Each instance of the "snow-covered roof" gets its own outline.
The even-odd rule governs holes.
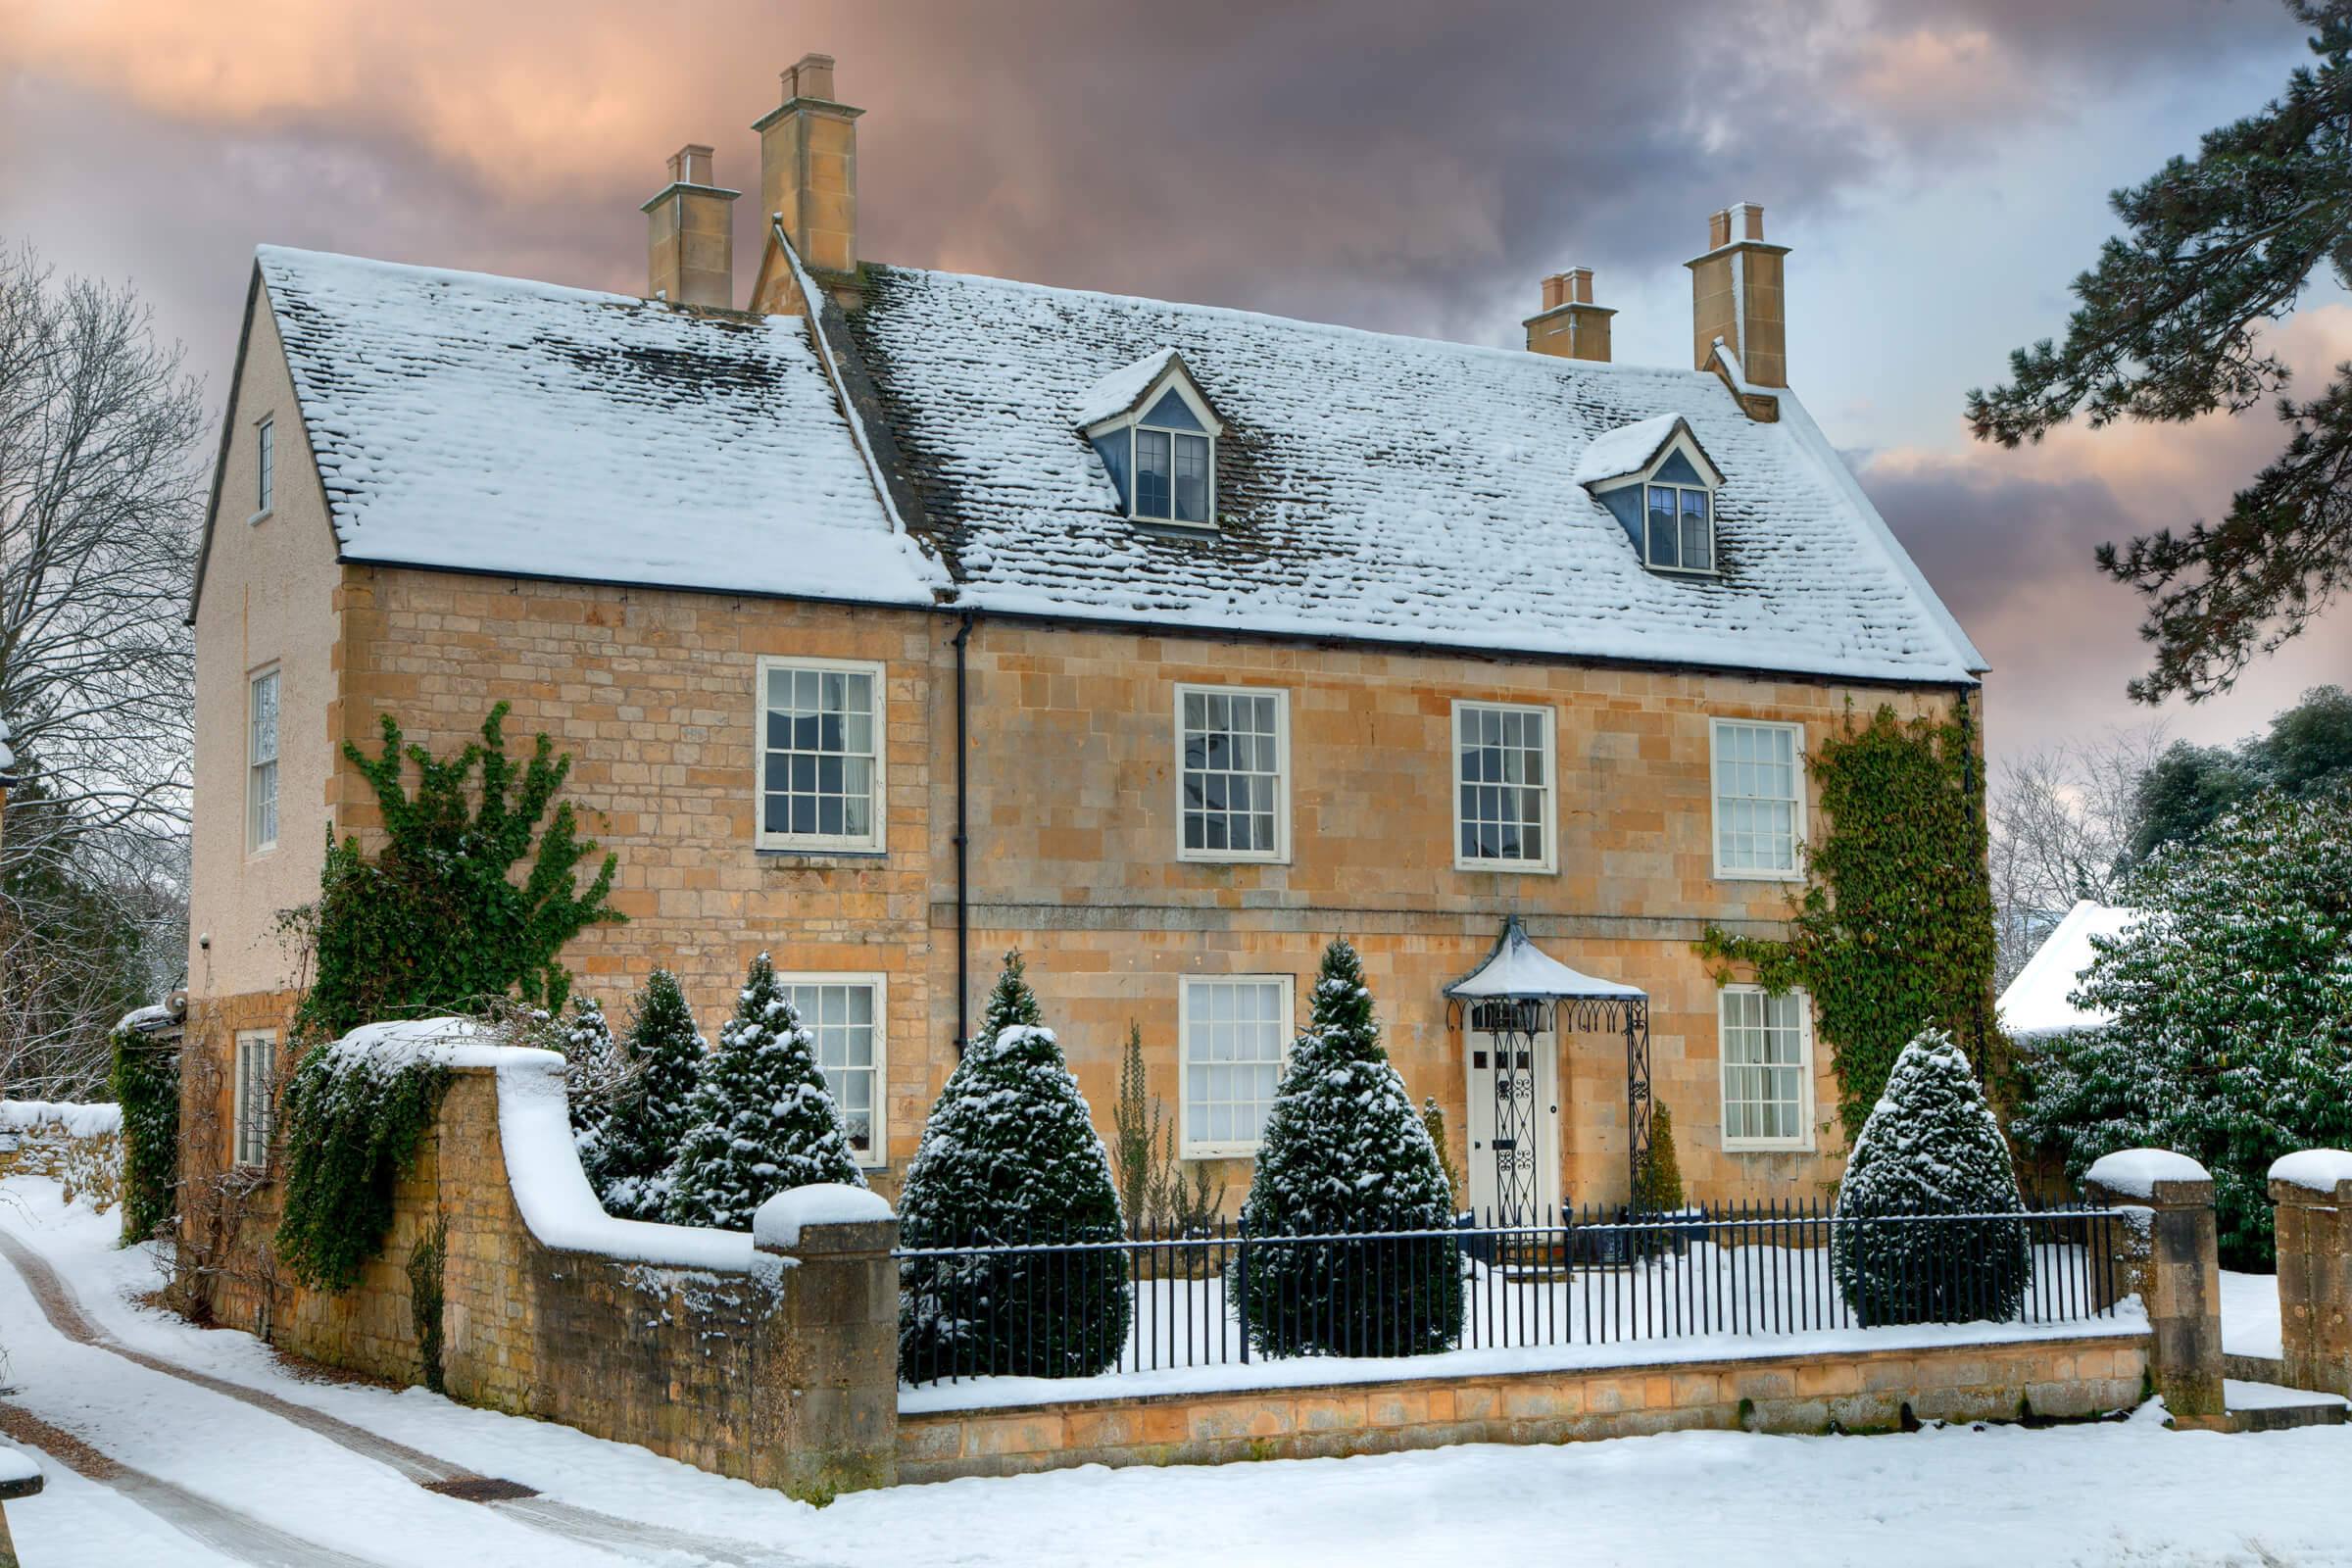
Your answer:
[[[956,566],[962,605],[996,611],[1896,680],[1966,681],[1984,662],[1938,602],[1795,398],[1781,392],[1779,422],[1753,422],[1714,373],[1593,363],[1375,333],[1241,312],[876,266],[849,321],[925,515],[920,522]],[[1220,535],[1172,538],[1122,519],[1108,472],[1071,423],[1172,348],[1227,423],[1219,470]],[[1597,437],[1678,415],[1726,476],[1718,496],[1721,578],[1669,577],[1645,571],[1621,525],[1576,479]]]
[[[2051,932],[1999,998],[1997,1009],[2002,1028],[2014,1036],[2054,1034],[2100,1026],[2112,1021],[2112,1013],[2078,1006],[2069,1000],[2096,956],[2090,941],[2093,937],[2116,938],[2140,918],[2139,911],[2084,900],[2078,903]]]
[[[1503,934],[1479,968],[1469,976],[1445,987],[1445,996],[1466,1000],[1498,999],[1571,1000],[1634,1000],[1646,996],[1640,988],[1588,975],[1552,958],[1534,944],[1515,915],[1507,920]]]
[[[345,561],[926,605],[947,575],[891,522],[803,318],[712,316],[627,296],[265,246],[257,261],[292,374]]]

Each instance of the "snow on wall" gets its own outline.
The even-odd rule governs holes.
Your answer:
[[[2332,1196],[2339,1183],[2352,1181],[2352,1152],[2320,1149],[2303,1151],[2283,1156],[2275,1161],[2268,1171],[2268,1180]]]
[[[0,1101],[0,1132],[23,1133],[53,1129],[74,1138],[95,1138],[120,1134],[122,1118],[121,1105],[110,1103],[58,1102],[38,1101]]]
[[[2151,1198],[2157,1182],[2210,1182],[2210,1173],[2196,1160],[2186,1155],[2164,1150],[2142,1149],[2112,1152],[2093,1163],[2084,1175],[2084,1183],[2095,1183],[2118,1195]]]
[[[344,560],[648,584],[795,594],[895,604],[930,604],[946,573],[891,524],[802,318],[719,318],[627,296],[265,246],[257,259],[288,359]]]
[[[892,268],[871,269],[866,308],[851,320],[903,450],[914,454],[930,529],[953,543],[964,588],[957,603],[990,610],[1903,680],[1965,681],[1983,662],[1788,393],[1780,423],[1752,422],[1713,373],[1574,361],[1358,331],[1238,312]],[[1220,450],[1221,537],[1167,539],[1120,519],[1107,471],[1070,423],[1103,381],[1162,348],[1176,349],[1230,427]],[[1613,516],[1575,482],[1582,459],[1608,431],[1679,414],[1728,477],[1718,496],[1723,577],[1674,578],[1645,571]]]
[[[814,1183],[781,1192],[763,1202],[755,1213],[752,1234],[757,1249],[787,1253],[798,1249],[803,1226],[866,1223],[893,1219],[895,1214],[888,1200],[870,1190],[839,1183]]]
[[[2113,1020],[2111,1012],[2079,1006],[2070,1000],[2096,956],[2091,938],[2117,938],[2141,918],[2139,910],[2082,900],[2050,933],[1998,999],[1997,1009],[2001,1025],[2012,1035],[2046,1035],[2101,1026]]]

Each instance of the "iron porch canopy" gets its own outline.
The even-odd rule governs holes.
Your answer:
[[[1565,1027],[1594,1031],[1622,1029],[1626,1042],[1630,1208],[1640,1208],[1640,1180],[1648,1143],[1650,1099],[1649,1045],[1646,994],[1637,987],[1585,974],[1544,954],[1527,934],[1519,916],[1511,914],[1491,953],[1472,973],[1444,987],[1451,1024],[1466,1021],[1473,1030],[1533,1040],[1544,1028],[1548,1007],[1555,1036]],[[1518,1070],[1496,1072],[1497,1114],[1517,1118],[1517,1099],[1532,1099],[1533,1084],[1517,1084]],[[1498,1193],[1522,1196],[1532,1208],[1533,1193],[1530,1172],[1501,1166],[1505,1152],[1498,1151]],[[1511,1061],[1528,1059],[1515,1050]]]

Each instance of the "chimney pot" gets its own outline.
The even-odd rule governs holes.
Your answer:
[[[689,143],[667,161],[671,183],[710,185],[713,183],[713,147]]]
[[[1709,219],[1709,250],[1721,249],[1731,242],[1731,216],[1728,209],[1713,213]]]
[[[835,60],[833,56],[810,52],[782,74],[783,101],[788,103],[797,98],[805,97],[828,101],[833,101]]]

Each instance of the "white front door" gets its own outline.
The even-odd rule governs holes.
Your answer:
[[[1559,1102],[1555,1036],[1549,1034],[1507,1036],[1465,1029],[1469,1189],[1479,1224],[1546,1224],[1555,1220],[1559,1200]]]

